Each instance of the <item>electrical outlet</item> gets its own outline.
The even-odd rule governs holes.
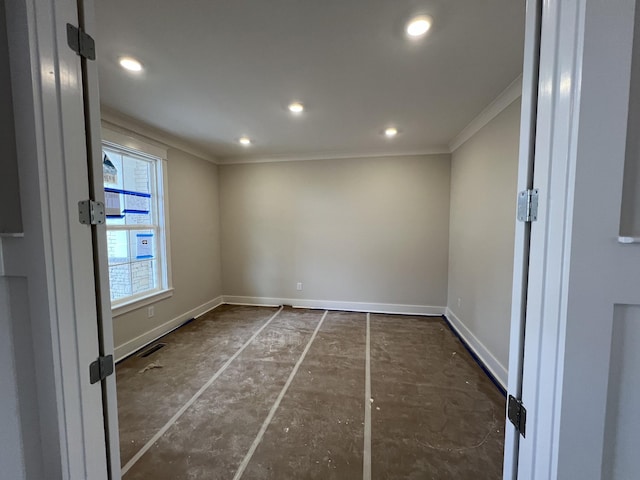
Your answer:
[[[462,303],[462,301],[460,297],[459,299],[458,297],[457,302],[458,307],[461,307]]]
[[[154,311],[154,306],[149,306],[148,309],[148,318],[149,318],[153,317],[155,312]]]
[[[298,291],[302,291],[303,290],[303,286],[302,282],[298,282],[296,288]]]

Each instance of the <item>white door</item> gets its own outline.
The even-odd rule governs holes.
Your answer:
[[[640,244],[619,244],[619,236],[640,236],[640,159],[638,155],[639,77],[631,83],[632,58],[640,55],[638,47],[632,54],[635,12],[635,0],[545,0],[542,15],[539,83],[535,155],[534,187],[540,190],[538,218],[532,225],[526,316],[522,399],[527,412],[526,437],[520,439],[517,472],[520,480],[555,479],[632,479],[640,469],[640,455],[636,452],[640,441],[640,415],[636,406],[640,400],[640,272]]]

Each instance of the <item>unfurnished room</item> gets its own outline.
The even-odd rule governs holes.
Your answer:
[[[197,4],[190,8],[172,2],[100,2],[96,4],[108,261],[115,344],[121,460],[124,478],[465,478],[501,478],[507,364],[524,24],[524,2],[249,2]]]
[[[2,470],[15,479],[480,479],[597,478],[566,472],[599,471],[602,478],[626,479],[635,461],[622,413],[637,395],[636,352],[630,346],[637,337],[636,269],[616,278],[607,267],[634,265],[637,238],[638,167],[633,128],[637,123],[638,37],[631,25],[640,15],[630,4],[606,14],[593,0],[551,0],[398,0],[175,2],[164,0],[9,0],[0,7],[0,62],[2,141],[8,154],[0,184],[0,284],[2,403]],[[614,186],[597,206],[585,199],[599,177]],[[611,38],[598,38],[584,18],[610,19]],[[596,92],[606,71],[612,98],[603,102]],[[579,434],[579,411],[600,414]],[[606,146],[612,165],[602,169],[594,157]]]

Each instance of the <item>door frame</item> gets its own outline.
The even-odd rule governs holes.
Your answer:
[[[86,314],[90,302],[82,302],[77,290],[60,288],[71,283],[79,288],[84,277],[78,271],[94,267],[69,255],[92,248],[86,234],[77,235],[73,205],[79,198],[66,197],[69,181],[59,174],[75,169],[79,152],[73,136],[85,128],[83,115],[77,115],[77,100],[82,98],[81,77],[77,59],[70,57],[63,29],[67,21],[77,24],[78,7],[74,0],[10,0],[6,3],[10,40],[18,154],[22,160],[19,165],[24,237],[3,238],[4,276],[27,277],[33,334],[34,361],[38,385],[39,432],[43,447],[41,463],[53,478],[106,478],[105,439],[96,433],[96,419],[103,430],[102,401],[95,401],[97,390],[86,386],[88,356],[98,356],[98,340],[81,343],[74,334],[87,318],[97,318],[97,312]],[[535,187],[541,190],[538,221],[533,225],[528,285],[524,367],[523,399],[529,411],[527,439],[519,441],[518,479],[534,478],[535,472],[548,472],[551,479],[572,466],[586,472],[586,478],[595,478],[602,457],[601,439],[587,444],[588,450],[579,457],[572,451],[560,461],[558,453],[573,439],[562,427],[578,423],[567,404],[579,393],[586,393],[583,385],[570,383],[575,363],[568,363],[567,330],[575,320],[569,313],[576,300],[571,297],[571,252],[580,241],[573,229],[577,179],[576,174],[578,141],[586,135],[580,128],[580,110],[590,97],[581,91],[585,42],[597,38],[597,28],[586,28],[604,14],[597,0],[545,0],[542,16],[541,54],[536,139]],[[629,21],[633,27],[633,16],[626,13],[621,20],[623,28],[598,37],[609,48],[623,35],[629,36]],[[588,407],[593,411],[602,411],[607,392],[599,391]],[[89,112],[93,142],[99,122],[99,112],[96,108]],[[93,0],[83,1],[87,21],[93,19]],[[615,0],[615,5],[628,10],[632,0]],[[604,423],[590,424],[596,435],[603,433]],[[115,386],[110,380],[107,397],[115,401]],[[111,327],[110,316],[103,320],[103,337]],[[47,76],[50,70],[58,73],[53,81]],[[115,425],[113,417],[108,420],[109,430]],[[606,379],[600,371],[599,388]],[[95,81],[95,71],[89,75]]]
[[[542,0],[527,0],[525,19],[525,34],[523,68],[523,84],[522,88],[517,187],[518,192],[533,189],[533,182],[539,75],[540,33],[542,5]],[[508,379],[507,392],[520,400],[522,393],[522,375],[525,327],[525,313],[527,298],[531,226],[531,222],[516,222],[515,232],[511,314]],[[517,478],[519,442],[520,436],[514,425],[507,421],[505,425],[505,441],[503,471],[503,480],[509,480]]]
[[[85,112],[85,121],[89,186],[90,196],[96,201],[105,203],[103,170],[101,116],[97,61],[90,61],[82,59],[83,77],[83,92]],[[107,236],[106,223],[93,226],[93,246],[97,311],[97,319],[100,355],[112,355],[115,361],[115,349],[109,281]],[[121,469],[116,382],[115,373],[101,381],[105,432],[109,478],[117,479],[121,478]],[[98,42],[94,0],[77,0],[79,25]]]
[[[538,105],[538,118],[536,130],[534,186],[540,190],[538,220],[532,224],[528,282],[523,370],[522,399],[527,411],[527,434],[519,443],[517,478],[524,480],[567,478],[597,479],[602,477],[603,456],[609,374],[611,326],[614,299],[609,305],[595,298],[605,294],[610,299],[620,298],[620,292],[612,293],[616,273],[622,271],[611,262],[620,221],[609,214],[620,206],[625,149],[635,0],[545,0],[542,14]],[[629,292],[638,286],[636,282],[626,282],[624,291]],[[601,185],[606,173],[617,181]],[[605,198],[597,193],[605,187],[610,194]],[[593,227],[606,224],[608,230]]]
[[[570,231],[572,208],[570,201],[574,187],[570,180],[570,159],[574,154],[575,130],[577,123],[573,107],[579,98],[580,70],[578,59],[580,36],[581,0],[547,0],[542,11],[537,129],[536,133],[534,186],[539,189],[538,217],[532,226],[530,251],[523,366],[522,400],[527,412],[527,436],[519,441],[517,479],[551,478],[551,466],[557,445],[553,440],[553,431],[557,425],[558,407],[562,399],[556,398],[557,381],[561,372],[563,359],[559,347],[562,325],[565,320],[566,296],[565,282],[568,271],[566,245],[571,235]]]

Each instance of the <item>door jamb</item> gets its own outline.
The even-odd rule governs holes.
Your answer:
[[[538,85],[542,0],[527,0],[525,23],[525,37],[523,67],[523,85],[522,89],[519,158],[517,182],[517,192],[534,188],[533,181],[538,92]],[[522,373],[524,350],[524,340],[526,320],[525,316],[528,284],[530,236],[532,226],[531,222],[516,222],[515,231],[510,338],[508,393],[520,400],[522,393]],[[505,445],[503,471],[503,480],[511,480],[517,478],[519,440],[520,434],[508,420],[505,427]]]
[[[85,128],[90,195],[93,200],[105,203],[104,192],[102,158],[101,120],[97,62],[82,58],[83,92],[85,114]],[[114,355],[114,337],[108,273],[108,253],[106,224],[92,225],[96,300],[97,304],[99,344],[100,356]],[[110,479],[119,479],[121,469],[116,383],[116,373],[101,380],[108,473]],[[97,41],[96,34],[97,30],[94,0],[78,0],[78,10],[79,26]]]

